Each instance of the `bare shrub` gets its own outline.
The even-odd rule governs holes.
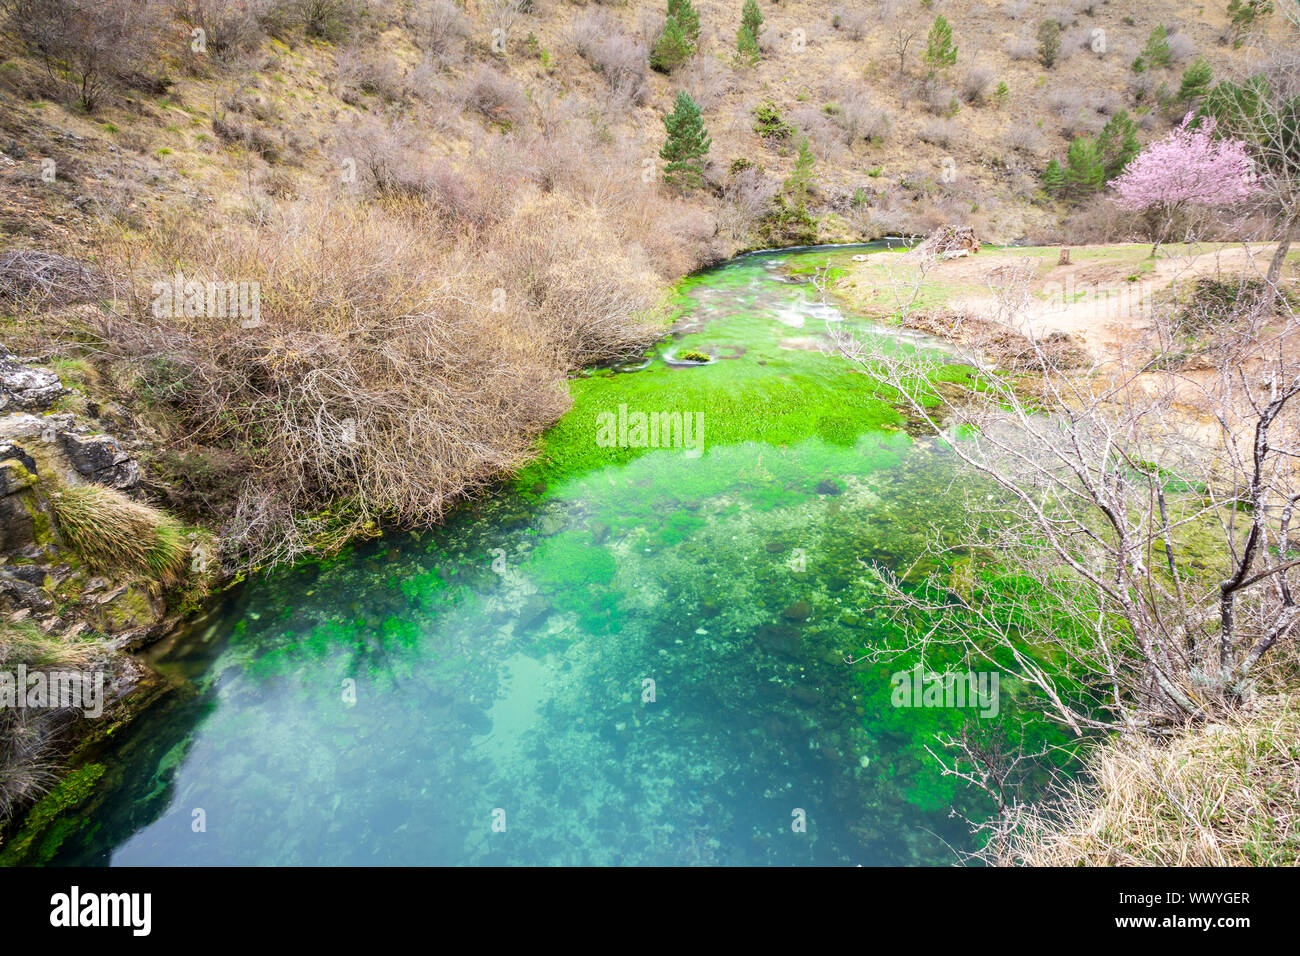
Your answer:
[[[272,32],[282,33],[292,29],[301,29],[306,35],[337,43],[345,39],[358,18],[362,8],[362,0],[277,0],[265,18]]]
[[[940,81],[933,75],[920,80],[917,85],[916,95],[926,110],[933,115],[940,116],[948,116],[955,113],[959,104],[957,94],[954,88]]]
[[[641,104],[648,95],[648,80],[649,66],[647,49],[643,42],[624,33],[613,18],[603,11],[589,11],[578,17],[573,26],[573,40],[576,50],[595,70],[601,74],[612,89],[621,90],[635,103]]]
[[[185,14],[188,23],[204,31],[207,52],[224,61],[229,61],[256,48],[265,35],[261,20],[270,9],[271,0],[186,0]]]
[[[1131,240],[1141,233],[1142,225],[1138,215],[1123,209],[1104,195],[1098,195],[1086,200],[1067,218],[1060,231],[1065,240],[1072,243],[1110,243]]]
[[[1063,135],[1069,138],[1081,133],[1094,131],[1102,125],[1090,107],[1088,95],[1081,90],[1071,89],[1061,89],[1053,92],[1049,97],[1049,107],[1060,121]]]
[[[1074,5],[1059,4],[1047,8],[1044,14],[1045,19],[1055,21],[1064,30],[1075,25],[1079,18],[1079,13]]]
[[[1030,61],[1038,59],[1038,46],[1034,39],[1022,36],[1009,38],[1004,44],[1003,50],[1010,59],[1017,61]]]
[[[368,112],[357,117],[341,132],[338,158],[344,169],[354,162],[362,186],[377,195],[396,195],[401,194],[422,195],[430,189],[431,170],[424,154],[418,147],[416,131],[401,119],[385,121]]]
[[[13,249],[0,253],[0,299],[25,310],[61,306],[94,299],[107,293],[109,286],[106,278],[94,267],[75,259],[50,251],[31,249]]]
[[[1063,32],[1061,36],[1061,44],[1059,58],[1064,61],[1077,54],[1085,52],[1091,53],[1092,31],[1091,27],[1085,25],[1073,27]]]
[[[581,208],[565,195],[512,211],[513,219],[461,234],[449,233],[430,203],[391,196],[378,203],[342,203],[317,197],[256,222],[210,222],[188,215],[151,224],[143,249],[122,235],[105,254],[138,285],[137,308],[119,315],[68,316],[43,327],[47,335],[74,335],[90,350],[149,381],[152,396],[171,407],[185,441],[230,449],[242,459],[245,476],[222,534],[234,562],[274,562],[308,551],[330,550],[386,521],[435,522],[453,501],[476,492],[532,454],[535,436],[568,406],[563,375],[578,363],[627,354],[658,338],[656,281],[644,261],[628,254],[617,237],[621,228],[600,209]],[[193,279],[260,282],[260,323],[146,315],[147,292],[158,275],[168,275],[178,257],[189,264]],[[507,290],[504,310],[490,308],[497,286]]]
[[[1113,90],[1104,88],[1100,88],[1089,91],[1089,107],[1101,116],[1110,116],[1124,108],[1124,102],[1122,96]]]
[[[917,135],[922,141],[947,148],[957,138],[959,131],[957,124],[951,119],[941,119],[928,122]]]
[[[523,92],[512,78],[491,66],[482,65],[463,84],[457,92],[457,98],[467,108],[477,112],[490,121],[508,126],[517,125],[527,117],[527,102]]]
[[[336,60],[335,82],[339,89],[340,98],[352,105],[360,105],[362,93],[375,96],[387,103],[401,102],[406,98],[408,91],[402,69],[398,61],[390,55],[374,51],[362,45],[354,44],[339,51]]]
[[[725,188],[724,203],[720,212],[723,228],[737,241],[747,241],[756,226],[768,214],[779,185],[766,178],[759,168],[750,166],[738,171]]]
[[[41,57],[51,76],[55,77],[64,93],[91,112],[114,90],[127,87],[158,88],[161,75],[159,68],[166,12],[161,0],[0,0],[0,14],[5,30]]]
[[[788,120],[797,131],[796,140],[800,135],[808,137],[816,152],[823,157],[842,147],[843,137],[842,129],[828,112],[811,104],[803,103],[798,105],[788,113]]]
[[[960,91],[962,99],[969,104],[976,105],[983,103],[986,97],[988,88],[993,78],[993,71],[989,68],[977,65],[971,68],[964,73],[960,83]]]
[[[689,92],[703,111],[714,109],[731,90],[734,80],[734,72],[714,57],[706,55],[694,57],[681,75],[682,88]]]
[[[481,5],[490,28],[500,30],[502,36],[509,38],[512,34],[516,25],[522,17],[532,6],[534,0],[487,0]]]
[[[846,143],[851,144],[860,140],[883,140],[888,134],[891,123],[888,114],[876,105],[865,91],[858,90],[850,94],[834,115],[834,119],[838,122],[843,131]]]
[[[875,19],[882,22],[887,23],[893,22],[898,16],[903,0],[875,0],[871,12]]]
[[[405,12],[405,23],[414,41],[426,55],[439,64],[453,63],[460,59],[470,32],[470,25],[462,10],[451,0],[422,0]]]
[[[1194,41],[1184,33],[1180,31],[1171,33],[1167,39],[1172,63],[1181,63],[1191,60],[1196,53],[1196,46]]]
[[[1039,153],[1045,146],[1045,138],[1041,129],[1036,125],[1025,123],[1014,123],[1006,133],[1006,140],[1012,148],[1031,155]]]
[[[834,22],[837,29],[841,31],[850,39],[854,41],[861,41],[867,33],[870,14],[865,8],[839,8],[834,14]]]

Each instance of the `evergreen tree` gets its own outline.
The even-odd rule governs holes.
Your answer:
[[[1159,25],[1153,29],[1149,35],[1146,46],[1135,65],[1135,72],[1141,72],[1140,68],[1136,70],[1137,63],[1142,63],[1145,67],[1156,68],[1168,68],[1172,62],[1172,54],[1167,38],[1167,30],[1163,25]]]
[[[808,138],[804,137],[800,142],[795,167],[784,185],[785,191],[789,198],[792,211],[799,218],[806,218],[809,194],[812,182],[812,172],[815,162]]]
[[[1103,168],[1105,182],[1119,176],[1138,153],[1140,148],[1137,137],[1137,127],[1125,110],[1120,110],[1106,124],[1096,138],[1096,151]]]
[[[1239,47],[1243,39],[1257,19],[1269,16],[1273,13],[1274,7],[1272,0],[1230,0],[1226,10],[1233,29],[1234,37],[1233,46]]]
[[[755,0],[746,0],[742,13],[742,22],[737,35],[737,46],[740,58],[756,62],[760,55],[758,40],[763,21],[762,15]]]
[[[1049,69],[1053,67],[1059,55],[1061,43],[1061,26],[1055,19],[1047,19],[1040,23],[1037,34],[1039,43],[1038,48],[1040,62],[1045,68]]]
[[[654,70],[664,73],[670,73],[690,58],[694,51],[694,47],[684,27],[674,16],[669,15],[663,30],[650,55],[650,65]]]
[[[1188,68],[1184,71],[1178,95],[1179,101],[1186,102],[1203,97],[1208,91],[1212,76],[1212,69],[1208,61],[1202,56],[1198,56]]]
[[[1058,196],[1064,187],[1065,177],[1064,172],[1057,159],[1052,159],[1043,173],[1042,179],[1044,187],[1051,196]]]
[[[1105,182],[1105,170],[1098,153],[1096,142],[1092,137],[1077,137],[1069,147],[1064,175],[1064,191],[1071,199],[1078,199],[1100,190]]]
[[[699,106],[687,92],[681,90],[677,95],[673,112],[663,118],[667,134],[666,142],[658,155],[667,162],[663,176],[667,182],[689,189],[703,184],[703,157],[708,154],[711,142],[703,123]]]
[[[700,24],[699,17],[690,0],[668,0],[667,13],[668,17],[676,20],[683,33],[692,45],[698,44],[700,33]]]
[[[924,59],[933,71],[954,65],[957,57],[957,50],[952,41],[952,31],[950,25],[942,15],[938,15],[927,37],[927,46]]]

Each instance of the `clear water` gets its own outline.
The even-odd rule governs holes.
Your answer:
[[[750,255],[682,283],[682,333],[656,350],[642,371],[596,373],[573,380],[574,408],[547,438],[540,461],[498,496],[466,506],[438,532],[391,537],[246,585],[208,620],[151,655],[175,688],[93,758],[107,768],[94,793],[66,815],[40,852],[60,864],[945,864],[970,843],[966,826],[949,811],[982,812],[962,788],[939,776],[923,748],[974,713],[892,708],[888,666],[845,663],[889,628],[867,561],[903,569],[959,503],[953,461],[935,441],[911,438],[891,408],[871,397],[868,381],[822,350],[830,324],[854,321],[820,304],[791,273],[862,249]],[[702,411],[705,450],[600,448],[595,415],[622,403],[632,411]],[[710,366],[674,367],[663,356],[700,348],[718,357]]]

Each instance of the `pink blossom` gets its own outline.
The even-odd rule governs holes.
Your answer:
[[[1230,138],[1214,140],[1214,119],[1207,116],[1197,128],[1191,128],[1192,113],[1188,113],[1180,126],[1142,151],[1110,185],[1118,194],[1116,203],[1131,210],[1141,210],[1156,206],[1171,207],[1187,203],[1219,205],[1242,201],[1255,189],[1253,164],[1242,141]]]

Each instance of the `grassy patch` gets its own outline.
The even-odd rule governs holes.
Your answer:
[[[189,557],[190,550],[183,526],[149,507],[108,488],[90,485],[65,488],[51,495],[50,499],[58,527],[67,544],[91,567],[105,573],[121,572],[144,576],[170,584],[179,579]]]

